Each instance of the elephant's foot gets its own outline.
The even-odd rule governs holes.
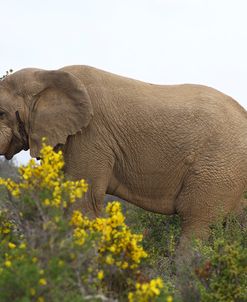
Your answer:
[[[208,239],[210,232],[210,223],[203,223],[199,221],[197,222],[187,224],[183,223],[182,224],[182,232],[176,254],[176,259],[179,260],[179,259],[186,262],[190,261],[191,258],[193,254],[193,241],[198,239],[204,241]]]
[[[194,272],[193,268],[195,265],[195,260],[198,260],[195,256],[194,243],[193,241],[197,239],[203,240],[207,240],[209,236],[209,228],[207,224],[202,227],[202,225],[196,223],[193,225],[184,226],[178,247],[177,248],[175,257],[176,275],[176,288],[178,288],[181,295],[180,299],[183,301],[189,301],[187,302],[195,301],[199,301],[199,297],[197,297],[197,291],[194,284],[191,282]]]

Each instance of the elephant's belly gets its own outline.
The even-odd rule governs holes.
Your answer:
[[[181,186],[179,183],[167,183],[163,181],[156,179],[156,182],[150,178],[147,182],[139,179],[139,183],[134,184],[134,178],[129,185],[123,182],[121,182],[114,176],[112,176],[107,192],[109,194],[114,195],[129,202],[138,206],[146,210],[158,213],[165,214],[175,214],[175,201]],[[131,178],[128,179],[131,181]]]

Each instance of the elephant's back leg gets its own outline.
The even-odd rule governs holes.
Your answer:
[[[205,158],[195,163],[189,171],[185,179],[181,190],[176,200],[176,210],[182,220],[182,234],[181,241],[187,241],[188,238],[194,237],[207,237],[209,233],[209,226],[220,218],[225,216],[226,214],[234,211],[239,205],[246,186],[247,174],[246,168],[244,163],[237,162],[228,164],[224,163],[219,157],[218,161],[212,162]]]

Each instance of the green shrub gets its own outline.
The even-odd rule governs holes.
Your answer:
[[[211,239],[207,245],[202,246],[202,243],[197,242],[196,247],[197,252],[201,253],[201,258],[195,269],[195,277],[198,281],[198,290],[202,301],[208,302],[213,301],[225,302],[236,301],[242,302],[247,301],[247,247],[246,236],[247,232],[246,225],[240,223],[242,222],[235,217],[229,217],[226,222],[215,225],[212,231]]]
[[[213,226],[209,241],[203,242],[196,239],[193,250],[189,258],[181,264],[184,267],[175,267],[174,262],[174,251],[179,240],[180,230],[180,223],[178,217],[168,217],[157,214],[147,212],[131,205],[126,205],[127,211],[126,215],[128,224],[136,231],[143,233],[144,236],[143,241],[145,249],[151,256],[150,263],[146,265],[145,270],[152,274],[152,273],[161,275],[166,281],[166,285],[170,285],[169,292],[175,292],[177,301],[187,301],[191,302],[206,301],[247,301],[246,297],[247,279],[246,271],[247,243],[247,214],[246,210],[240,217],[229,216],[226,220],[219,222]],[[178,269],[180,274],[175,274]]]
[[[139,208],[132,205],[127,205],[127,210],[126,215],[127,219],[127,223],[131,225],[134,230],[143,234],[143,244],[146,250],[154,255],[161,255],[165,257],[174,257],[175,253],[176,246],[179,240],[181,229],[180,223],[180,219],[177,215],[169,216],[164,216],[166,215],[152,213]]]
[[[142,262],[147,255],[142,246],[142,235],[134,234],[125,223],[125,219],[119,202],[109,203],[102,218],[90,219],[84,216],[81,212],[73,210],[73,204],[84,195],[87,189],[87,184],[83,181],[71,181],[66,179],[62,169],[64,165],[62,153],[55,153],[52,148],[44,144],[41,152],[42,166],[32,159],[26,167],[19,167],[20,176],[19,183],[9,179],[0,179],[0,184],[9,189],[10,197],[1,205],[0,218],[0,302],[14,301],[19,302],[36,301],[40,302],[47,301],[107,301],[111,299],[125,300],[135,301],[141,297],[147,301],[156,301],[159,297],[172,299],[164,286],[161,279],[152,279],[142,272]]]
[[[247,256],[246,249],[241,246],[238,242],[227,243],[223,240],[217,240],[214,244],[211,257],[200,266],[195,269],[195,272],[200,282],[198,285],[201,296],[201,301],[217,301],[221,302],[240,301],[246,301],[247,293]]]
[[[178,216],[170,217],[147,212],[132,205],[123,203],[123,207],[127,218],[126,222],[119,202],[108,203],[103,218],[89,219],[77,211],[73,211],[73,205],[87,191],[87,184],[83,181],[74,182],[65,179],[62,170],[64,164],[61,153],[55,153],[52,148],[44,145],[41,166],[33,160],[25,167],[20,168],[19,182],[9,179],[0,179],[0,183],[9,189],[9,193],[0,205],[0,301],[42,302],[47,301],[111,301],[115,298],[119,301],[147,302],[216,301],[232,301],[245,302],[247,295],[247,212],[240,217],[231,217],[213,226],[211,236],[208,242],[196,240],[188,263],[179,268],[174,265],[175,252],[180,234],[180,222]],[[179,271],[183,274],[175,274]]]

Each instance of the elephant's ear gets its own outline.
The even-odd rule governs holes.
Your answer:
[[[67,72],[57,70],[59,71],[37,71],[36,74],[38,82],[41,82],[43,87],[42,91],[35,96],[30,109],[29,122],[29,141],[30,153],[32,157],[39,157],[39,153],[42,145],[42,138],[45,137],[48,144],[54,147],[58,144],[65,144],[68,136],[76,133],[83,128],[87,127],[93,115],[92,105],[87,92],[84,86],[78,78]]]

